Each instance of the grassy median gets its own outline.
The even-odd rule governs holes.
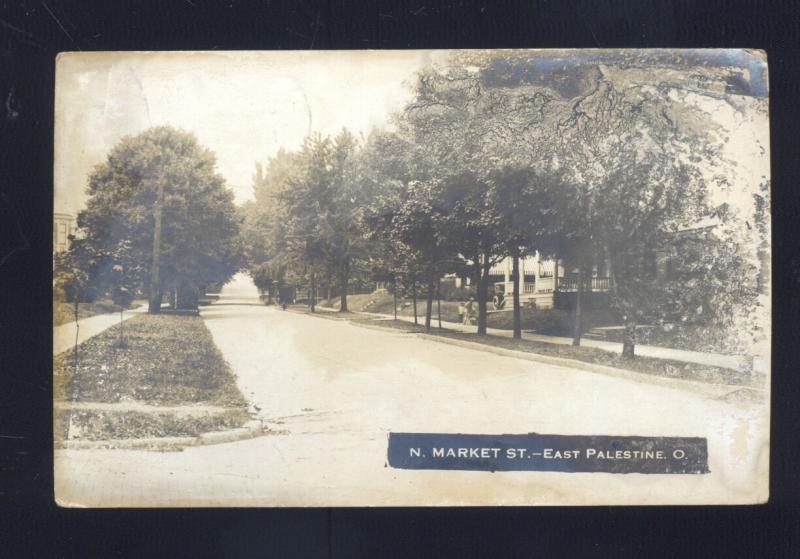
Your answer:
[[[124,322],[124,344],[120,346],[120,325],[115,326],[79,345],[76,360],[75,349],[54,357],[54,395],[56,403],[56,440],[78,437],[85,440],[96,440],[175,436],[194,436],[203,432],[241,426],[250,419],[246,402],[236,385],[234,375],[218,350],[202,319],[196,316],[139,315]]]

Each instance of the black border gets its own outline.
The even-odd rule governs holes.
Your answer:
[[[800,316],[800,260],[797,247],[800,174],[798,167],[800,76],[800,5],[797,1],[645,0],[544,0],[482,2],[462,0],[371,2],[323,1],[265,2],[183,0],[179,1],[23,1],[0,7],[0,248],[0,494],[0,554],[10,557],[140,557],[163,556],[222,557],[242,555],[320,557],[390,556],[531,557],[704,556],[791,557],[800,549],[798,506],[800,487],[798,430],[800,393],[796,318]],[[768,52],[770,77],[773,210],[773,386],[771,496],[769,505],[749,507],[696,507],[389,509],[66,510],[57,508],[52,501],[50,273],[51,269],[52,147],[54,62],[57,52],[71,50],[304,49],[313,48],[654,47],[760,47]]]

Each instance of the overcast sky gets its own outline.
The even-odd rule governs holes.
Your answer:
[[[74,214],[85,205],[87,176],[122,136],[137,133],[153,125],[168,124],[193,132],[201,143],[216,152],[219,170],[239,203],[251,197],[251,181],[256,161],[264,162],[281,147],[295,149],[310,131],[333,135],[344,125],[356,133],[365,133],[373,126],[385,124],[389,115],[404,104],[410,95],[409,82],[430,56],[423,51],[339,52],[200,53],[84,53],[63,55],[57,64],[55,210]]]
[[[164,123],[193,132],[199,141],[217,154],[218,169],[240,203],[252,197],[251,181],[256,161],[264,162],[281,147],[294,150],[311,131],[335,135],[344,125],[357,134],[386,123],[388,116],[409,100],[412,78],[432,57],[444,57],[444,51],[354,51],[143,53],[69,53],[60,57],[57,65],[55,151],[55,211],[75,214],[85,205],[87,176],[121,138]],[[765,59],[740,50],[698,51],[538,51],[525,58],[521,69],[529,72],[549,72],[546,62],[562,75],[570,62],[577,66],[626,57],[639,57],[646,80],[664,77],[663,58],[682,57],[677,73],[691,75],[692,65],[733,66],[733,78],[747,77],[734,89],[759,96],[766,95]],[[762,177],[769,175],[768,124],[766,116],[747,109],[738,112],[723,102],[706,99],[707,108],[732,134],[725,154],[739,163],[730,179],[744,202]]]

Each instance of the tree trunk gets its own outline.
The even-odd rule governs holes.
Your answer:
[[[604,245],[604,251],[607,256],[607,263],[609,268],[607,272],[610,280],[611,295],[614,302],[617,307],[622,309],[622,319],[624,327],[622,357],[633,359],[635,355],[636,327],[637,322],[624,300],[624,298],[620,293],[620,284],[619,280],[621,275],[623,282],[626,278],[625,273],[628,269],[626,259],[616,260],[611,258],[611,253],[607,245]]]
[[[160,286],[160,255],[162,227],[162,210],[164,194],[164,188],[163,181],[159,178],[156,204],[154,214],[154,234],[149,298],[148,313],[152,314],[156,314],[160,312],[161,305]]]
[[[393,292],[393,311],[394,319],[396,322],[397,318],[397,287],[395,284]]]
[[[582,302],[584,287],[584,266],[581,262],[578,269],[575,311],[574,326],[572,345],[575,346],[579,346],[581,340],[582,318]]]
[[[415,281],[412,285],[412,298],[413,304],[414,324],[418,325],[417,301],[416,283]]]
[[[623,317],[624,323],[624,331],[622,357],[632,359],[635,357],[636,327],[637,325],[635,319],[629,314]]]
[[[518,250],[513,252],[512,259],[512,270],[513,292],[513,338],[517,339],[521,339],[521,317],[520,294],[519,267],[519,261],[520,259]]]
[[[272,305],[273,303],[273,287],[274,286],[270,285],[267,290],[267,305]]]
[[[316,311],[315,310],[317,301],[318,292],[317,294],[318,287],[315,281],[314,285],[312,289],[312,310]]]
[[[488,257],[487,257],[483,266],[479,270],[479,277],[477,289],[478,301],[478,335],[486,335],[487,331],[487,305],[489,273],[490,266]]]
[[[342,271],[341,283],[342,285],[342,294],[341,299],[342,303],[339,307],[339,312],[347,312],[347,286],[349,282],[350,278],[350,265],[347,263]]]
[[[553,257],[554,262],[553,279],[553,292],[556,293],[560,290],[558,289],[559,269],[559,257],[556,252]]]
[[[425,328],[426,332],[430,332],[431,328],[432,314],[433,303],[435,294],[435,286],[433,278],[430,278],[428,283],[427,300],[425,322]]]
[[[312,272],[311,279],[311,283],[309,297],[309,302],[310,310],[313,314],[315,312],[316,300],[316,279],[314,274]]]
[[[438,327],[441,331],[442,328],[441,313],[441,302],[440,293],[441,277],[437,281],[436,297],[437,301],[437,307]]]
[[[79,337],[79,331],[80,327],[79,320],[79,297],[76,292],[74,299],[74,306],[75,332],[74,357],[74,374],[78,375],[77,374],[78,369]]]

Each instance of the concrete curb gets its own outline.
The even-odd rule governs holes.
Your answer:
[[[766,391],[750,387],[738,385],[722,385],[682,379],[674,379],[647,374],[634,371],[590,363],[573,359],[554,357],[539,354],[506,349],[485,344],[421,333],[417,335],[436,342],[492,353],[503,356],[568,368],[577,369],[642,383],[655,384],[670,388],[698,393],[715,398],[723,398],[733,393],[744,389],[765,395]]]
[[[73,450],[96,449],[135,450],[179,451],[186,447],[211,445],[244,440],[257,437],[269,432],[263,425],[262,420],[251,420],[241,427],[225,431],[216,431],[203,433],[195,437],[158,437],[138,439],[127,439],[92,441],[75,440],[62,442],[56,449]]]
[[[261,420],[251,420],[242,427],[224,431],[215,431],[200,434],[197,438],[197,445],[203,445],[216,444],[236,441],[251,438],[259,435],[263,433],[263,424]]]
[[[352,320],[348,323],[356,327],[379,331],[390,333],[395,332],[393,333],[404,335],[411,335],[422,334],[423,332],[408,331],[389,327],[381,326]]]

